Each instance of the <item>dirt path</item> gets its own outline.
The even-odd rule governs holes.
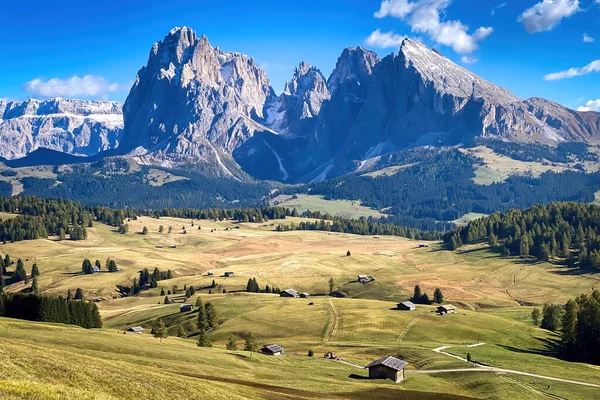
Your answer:
[[[428,373],[432,374],[436,373],[459,372],[491,372],[503,374],[511,374],[531,377],[553,381],[591,387],[600,388],[600,384],[591,383],[542,375],[521,371],[509,369],[499,368],[477,364],[473,364],[473,368],[446,370],[422,370],[411,372],[412,373]],[[465,358],[444,351],[453,346],[449,346],[442,346],[432,350],[435,352],[467,362]]]
[[[398,337],[396,342],[400,342],[404,339],[403,338],[413,326],[417,323],[419,319],[417,318],[416,318],[406,327]]]
[[[337,333],[339,322],[339,316],[333,305],[332,300],[328,298],[328,307],[327,307],[330,319],[330,321],[325,334],[324,339],[326,343],[330,342],[331,338]]]

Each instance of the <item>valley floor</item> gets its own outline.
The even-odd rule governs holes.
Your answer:
[[[89,240],[79,242],[48,240],[11,243],[1,246],[13,259],[22,258],[28,271],[34,261],[39,265],[41,292],[64,295],[68,289],[83,288],[87,299],[98,298],[104,329],[88,330],[68,326],[0,319],[0,397],[9,399],[38,398],[228,398],[344,398],[355,399],[403,398],[588,399],[598,397],[600,388],[569,382],[600,383],[600,367],[559,360],[554,350],[558,335],[534,327],[529,316],[533,306],[549,302],[559,303],[599,286],[600,277],[546,264],[501,257],[482,246],[472,246],[459,253],[442,250],[436,242],[420,249],[418,242],[396,237],[371,237],[312,231],[274,232],[275,224],[301,221],[297,218],[258,224],[185,220],[169,218],[154,219],[142,217],[130,222],[130,233],[123,235],[100,223],[89,230]],[[198,287],[196,295],[186,301],[194,304],[197,297],[215,304],[220,324],[211,334],[215,347],[197,348],[196,311],[179,313],[179,303],[164,305],[160,290],[171,290],[173,285]],[[396,302],[409,298],[416,283],[430,295],[439,286],[448,302],[458,306],[459,312],[444,316],[436,315],[434,306],[417,306],[416,312],[395,311]],[[368,380],[368,371],[357,368],[389,354],[409,362],[404,383]],[[141,268],[173,269],[174,279],[159,282],[159,286],[134,297],[119,298],[115,285],[128,286]],[[277,358],[224,349],[231,334],[238,336],[240,349],[247,332],[253,332],[259,344],[276,343],[285,347],[286,356]],[[311,299],[282,298],[275,294],[252,294],[244,292],[248,278],[256,278],[261,288],[266,285],[312,293]],[[104,260],[110,256],[123,270],[117,273],[79,274],[83,258]],[[171,336],[161,343],[148,334],[157,317],[168,325]],[[344,298],[327,297],[329,278]],[[375,281],[360,285],[355,278],[362,274],[374,276]],[[144,334],[124,333],[129,327],[140,325],[147,329]],[[343,361],[322,359],[324,352],[333,350]],[[476,363],[497,368],[493,371],[464,361],[468,352]],[[180,325],[187,330],[187,338],[174,338]],[[173,228],[173,233],[158,233],[159,225]],[[234,278],[222,277],[225,271],[234,271]],[[149,234],[139,234],[146,225]],[[209,288],[214,278],[217,288]],[[550,380],[539,376],[566,380]]]

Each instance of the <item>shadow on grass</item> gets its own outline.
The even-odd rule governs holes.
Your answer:
[[[546,356],[554,357],[555,358],[558,356],[560,347],[560,342],[557,340],[545,338],[535,338],[543,344],[544,349],[527,349],[519,348],[507,345],[497,345],[500,347],[513,352]]]
[[[347,377],[351,379],[364,380],[368,380],[372,379],[367,376],[361,375],[360,375],[352,373]]]

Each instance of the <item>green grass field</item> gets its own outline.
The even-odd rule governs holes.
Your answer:
[[[465,357],[469,351],[475,360],[492,366],[588,382],[600,382],[600,367],[558,360],[550,351],[558,336],[533,326],[529,317],[533,305],[561,302],[599,286],[600,276],[573,271],[546,263],[530,263],[517,258],[503,258],[482,246],[470,246],[458,253],[442,250],[436,242],[422,249],[417,242],[397,237],[373,237],[314,231],[275,232],[276,224],[301,221],[293,218],[261,224],[203,221],[142,217],[129,222],[130,232],[122,236],[106,225],[95,224],[85,242],[59,241],[52,239],[2,244],[2,252],[24,259],[27,271],[35,261],[41,272],[39,283],[42,293],[66,295],[67,289],[83,288],[87,298],[101,297],[99,306],[105,326],[100,330],[85,330],[74,327],[0,319],[1,371],[10,371],[0,378],[0,398],[137,398],[142,391],[145,398],[376,398],[459,398],[443,394],[480,398],[513,399],[543,399],[549,395],[577,399],[592,399],[599,389],[552,381],[550,389],[523,376],[476,372],[459,372],[432,374],[410,373],[402,384],[364,379],[366,371],[351,365],[320,358],[325,351],[334,351],[345,360],[363,366],[380,357],[392,354],[409,362],[408,371],[469,368],[470,364],[433,351],[438,346],[452,346],[447,352]],[[197,295],[216,306],[221,324],[211,334],[216,346],[209,349],[196,348],[195,312],[179,313],[179,303],[164,306],[160,290],[192,285],[199,290],[188,302],[195,303]],[[420,306],[413,313],[393,310],[397,302],[409,298],[416,283],[430,295],[439,286],[448,302],[458,306],[459,313],[443,317],[433,314],[434,306]],[[274,358],[224,350],[230,334],[241,336],[253,331],[260,345],[277,342],[286,348],[287,357]],[[139,296],[120,298],[115,285],[129,285],[140,269],[173,269],[174,279],[159,282],[159,288],[143,291]],[[311,292],[311,299],[286,299],[274,294],[244,294],[247,280],[255,277],[260,284]],[[83,258],[104,260],[114,258],[123,271],[116,273],[79,274]],[[170,337],[161,344],[148,333],[157,318],[163,318],[173,337],[181,324],[188,331],[188,339]],[[326,297],[330,277],[345,298]],[[144,334],[122,333],[135,324],[147,328]],[[376,281],[365,284],[356,283],[356,275],[372,275]],[[208,293],[212,279],[228,293]],[[174,228],[172,233],[158,233],[158,225]],[[224,271],[235,271],[234,278],[222,278]],[[306,357],[308,349],[315,351],[315,358]],[[146,225],[149,235],[139,234]],[[465,347],[477,343],[486,343],[477,347]],[[17,285],[7,290],[22,289]]]
[[[274,200],[278,205],[292,209],[296,208],[300,213],[308,210],[313,211],[319,211],[346,218],[374,217],[377,218],[385,216],[377,210],[361,205],[360,200],[351,201],[349,200],[325,200],[322,196],[299,194],[294,197],[289,196],[280,196]]]

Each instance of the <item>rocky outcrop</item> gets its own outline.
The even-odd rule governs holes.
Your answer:
[[[0,102],[0,157],[7,159],[15,159],[24,157],[38,148],[45,148],[75,155],[91,156],[117,147],[121,138],[123,125],[122,108],[121,103],[106,101],[91,101],[56,98],[44,101],[32,99],[21,102]]]

